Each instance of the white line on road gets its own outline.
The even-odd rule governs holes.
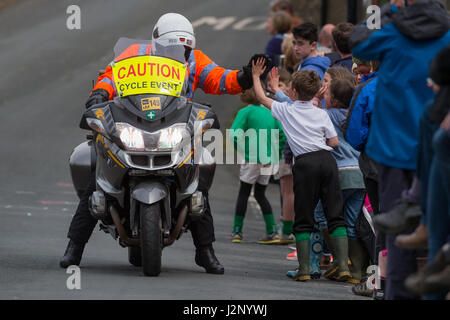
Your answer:
[[[220,31],[225,29],[231,26],[232,30],[239,31],[256,31],[265,30],[267,22],[267,17],[263,16],[248,17],[242,18],[238,21],[239,18],[233,16],[223,17],[206,16],[196,20],[191,24],[196,28],[205,25],[212,26],[212,29],[216,31]]]

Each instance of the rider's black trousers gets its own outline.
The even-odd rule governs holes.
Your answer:
[[[83,244],[87,243],[96,225],[98,220],[92,217],[89,210],[89,198],[96,189],[95,172],[92,172],[88,186],[81,198],[75,214],[72,220],[67,236],[76,243]],[[209,246],[215,241],[213,221],[210,208],[208,195],[206,194],[206,208],[205,213],[201,219],[190,224],[190,229],[195,247],[197,248]]]
[[[81,197],[75,214],[73,218],[69,228],[68,237],[75,242],[81,244],[87,243],[96,225],[98,220],[94,218],[90,213],[89,208],[89,198],[96,189],[96,185],[95,172],[92,172],[90,176],[89,183],[86,190],[83,193]]]

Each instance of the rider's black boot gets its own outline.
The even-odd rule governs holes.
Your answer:
[[[208,247],[197,248],[196,253],[195,260],[196,264],[204,268],[206,268],[205,269],[207,273],[216,274],[224,274],[224,268],[220,263],[214,253],[213,247],[211,246],[206,246]]]
[[[71,265],[77,265],[77,267],[80,263],[85,245],[83,244],[78,244],[76,243],[72,240],[70,240],[67,247],[63,257],[62,257],[60,261],[60,265],[62,268],[66,268],[70,266]]]

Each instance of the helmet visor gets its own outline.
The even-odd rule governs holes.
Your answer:
[[[152,55],[164,57],[168,58],[184,63],[187,61],[188,55],[186,58],[186,52],[188,49],[190,53],[191,48],[181,43],[176,43],[175,39],[153,39],[151,49]]]

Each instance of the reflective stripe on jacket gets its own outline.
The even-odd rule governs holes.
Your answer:
[[[205,93],[218,95],[225,94],[238,94],[242,92],[242,89],[238,83],[237,78],[237,74],[240,70],[231,70],[223,68],[214,63],[206,54],[199,50],[193,50],[188,60],[189,80],[187,94],[187,98],[192,99],[196,89],[201,88]],[[99,89],[103,89],[107,91],[111,101],[116,94],[113,78],[112,69],[109,64],[104,73],[98,77],[97,82],[92,91]],[[117,61],[132,57],[146,55],[150,55],[150,45],[140,44],[134,44],[129,47],[114,60]]]

